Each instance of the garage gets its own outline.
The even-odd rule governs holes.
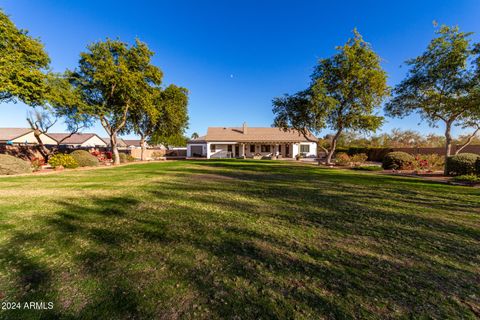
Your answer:
[[[204,156],[203,153],[203,146],[199,145],[200,146],[190,146],[191,152],[191,156],[194,157],[200,157]]]

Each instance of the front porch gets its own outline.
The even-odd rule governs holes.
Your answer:
[[[247,142],[243,143],[239,142],[231,142],[227,143],[208,143],[208,158],[241,158],[264,159],[295,159],[294,149],[295,143],[292,142],[288,143],[260,142]]]

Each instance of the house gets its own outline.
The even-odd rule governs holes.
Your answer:
[[[141,147],[141,140],[139,139],[123,139],[128,149],[140,149]],[[153,149],[157,149],[166,150],[165,146],[161,145],[163,144],[153,145],[149,145],[147,141],[145,141],[145,144],[146,148]]]
[[[189,140],[187,144],[187,157],[224,158],[288,158],[292,159],[299,155],[303,157],[317,157],[317,138],[310,133],[306,139],[301,133],[295,130],[285,131],[279,128],[265,127],[248,127],[245,122],[242,127],[209,127],[206,135],[195,139]]]
[[[125,142],[122,138],[117,137],[117,146],[119,149],[123,149],[127,148],[127,144]],[[107,147],[110,147],[110,138],[106,137],[102,137],[101,139],[103,140]]]
[[[61,146],[66,146],[71,148],[86,147],[86,148],[91,147],[105,147],[107,146],[103,140],[95,133],[76,133],[69,137],[70,133],[51,133],[50,136],[60,143]],[[62,139],[66,139],[63,142]]]
[[[34,135],[33,129],[29,128],[0,128],[0,143],[10,145],[17,145],[21,144],[24,145],[34,145],[38,144],[38,142]],[[49,134],[41,134],[40,137],[42,141],[45,145],[56,145],[57,143],[55,139]]]

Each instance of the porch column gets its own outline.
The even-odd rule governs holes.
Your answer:
[[[290,145],[290,150],[291,158],[294,159],[295,157],[294,152],[293,148],[294,150],[294,145],[292,142]]]
[[[239,154],[240,152],[239,156],[243,158],[245,157],[245,144],[241,143],[239,146]]]

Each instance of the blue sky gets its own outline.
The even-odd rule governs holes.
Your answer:
[[[473,40],[480,41],[480,1],[369,1],[158,1],[45,1],[1,0],[0,6],[20,28],[28,29],[32,35],[41,39],[52,60],[52,68],[56,71],[75,68],[80,54],[89,43],[111,37],[131,42],[137,37],[148,44],[155,53],[154,62],[165,72],[164,84],[174,83],[188,88],[190,92],[189,116],[190,124],[187,134],[194,132],[205,133],[207,126],[238,126],[245,121],[251,126],[270,126],[273,120],[271,101],[273,97],[305,88],[317,59],[333,55],[335,46],[343,44],[351,35],[351,31],[356,27],[382,58],[384,67],[389,76],[389,85],[393,86],[401,80],[407,69],[401,66],[405,60],[414,57],[422,52],[434,34],[433,20],[450,25],[459,25],[462,30],[475,32]],[[0,104],[0,127],[24,127],[28,107],[18,104]],[[442,133],[443,128],[430,128],[417,117],[413,116],[402,120],[389,118],[381,131],[389,131],[393,128],[415,129],[425,133],[432,132]],[[99,124],[90,130],[105,136],[103,129]],[[55,131],[64,131],[63,124],[55,127]]]

